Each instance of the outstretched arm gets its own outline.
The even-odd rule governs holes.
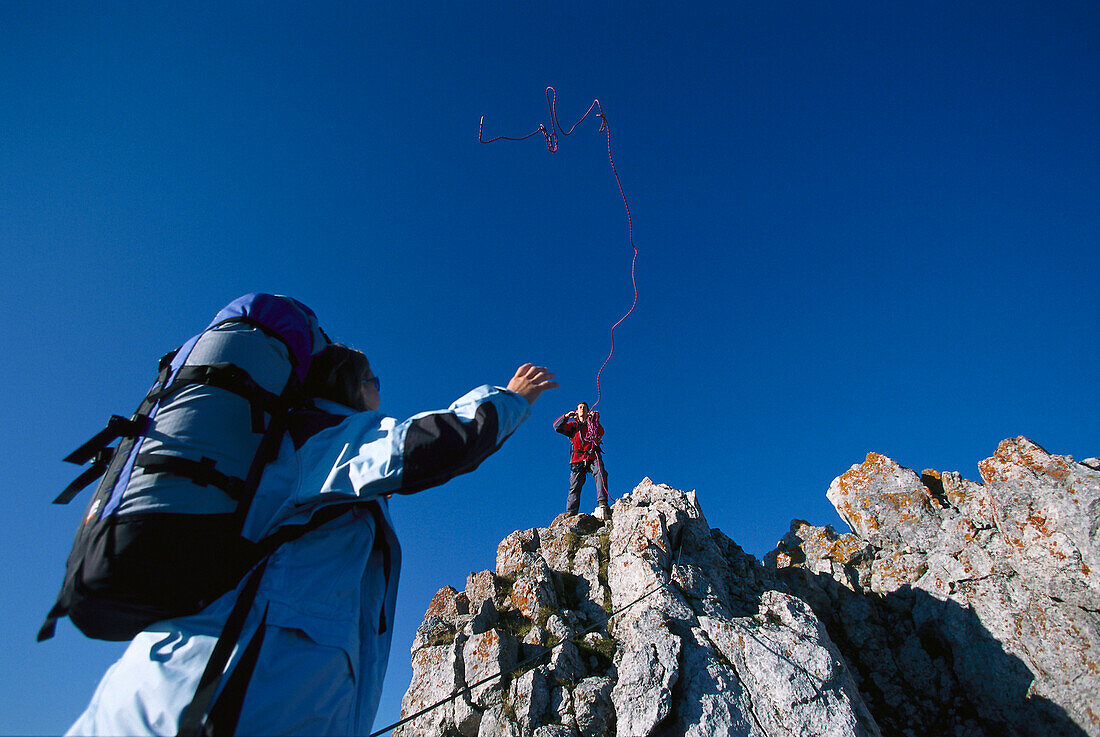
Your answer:
[[[353,414],[330,432],[338,433],[322,442],[307,442],[300,452],[303,481],[299,488],[306,498],[296,499],[297,503],[354,498],[365,499],[392,493],[410,493],[441,484],[453,477],[473,470],[499,447],[529,414],[531,405],[542,392],[558,385],[545,367],[522,364],[505,388],[486,385],[472,390],[445,410],[421,413],[399,423],[371,412]]]

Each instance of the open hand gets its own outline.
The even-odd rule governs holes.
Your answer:
[[[515,374],[508,384],[506,388],[519,394],[525,398],[532,405],[542,392],[549,389],[557,388],[559,383],[552,381],[554,374],[550,373],[546,367],[536,366],[530,363],[526,363],[518,367]]]

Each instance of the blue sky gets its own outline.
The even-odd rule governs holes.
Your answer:
[[[727,3],[568,3],[519,9],[514,4],[278,3],[0,3],[0,311],[0,390],[8,529],[0,540],[7,605],[0,614],[0,734],[57,734],[78,715],[122,645],[87,640],[66,623],[49,644],[32,642],[61,578],[82,502],[65,509],[48,503],[77,471],[59,461],[113,414],[131,413],[151,379],[155,359],[203,327],[221,305],[250,290],[291,294],[313,307],[331,335],[365,350],[383,381],[383,409],[398,417],[442,407],[478,383],[504,383],[527,359],[553,367],[564,386],[545,396],[503,450],[468,477],[392,504],[405,552],[394,652],[377,726],[395,719],[410,672],[407,646],[433,592],[494,564],[496,543],[512,530],[546,525],[565,507],[568,447],[550,423],[579,399],[595,400],[595,373],[609,350],[608,328],[633,300],[626,220],[596,120],[589,119],[551,156],[540,139],[478,145],[480,115],[488,136],[525,134],[547,119],[544,87],[556,86],[560,121],[570,125],[598,96],[611,123],[615,158],[633,214],[640,298],[601,380],[612,498],[645,478],[697,491],[709,521],[759,557],[772,548],[794,517],[845,528],[823,496],[831,480],[874,450],[912,467],[958,470],[971,479],[1002,438],[1021,435],[1075,458],[1100,455],[1097,264],[1100,226],[1100,11],[1095,3]]]

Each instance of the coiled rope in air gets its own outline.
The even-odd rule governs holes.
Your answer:
[[[601,120],[600,132],[606,133],[608,159],[624,205],[628,228],[628,238],[633,251],[633,258],[631,266],[631,277],[634,294],[632,305],[610,328],[610,351],[596,374],[597,399],[591,406],[593,410],[599,403],[602,396],[600,379],[603,371],[614,353],[615,347],[615,329],[632,314],[638,302],[638,291],[636,277],[636,267],[638,250],[633,240],[632,218],[628,201],[612,154],[610,125],[598,98],[593,100],[584,114],[566,131],[558,123],[556,111],[556,90],[551,86],[545,88],[550,117],[550,126],[540,123],[537,129],[525,135],[517,137],[498,136],[488,139],[483,138],[484,115],[479,124],[478,139],[480,143],[491,143],[499,140],[522,141],[541,133],[544,137],[549,153],[556,153],[558,146],[558,132],[567,137],[592,113]]]

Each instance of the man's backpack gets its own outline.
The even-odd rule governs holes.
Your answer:
[[[53,637],[57,618],[67,616],[86,636],[108,640],[129,640],[153,622],[195,613],[238,584],[246,573],[282,540],[253,543],[240,534],[264,467],[277,456],[289,413],[306,401],[301,389],[311,360],[328,342],[312,310],[289,297],[249,293],[222,309],[209,327],[161,360],[157,379],[131,418],[112,417],[107,427],[65,459],[76,464],[93,463],[54,502],[65,505],[96,478],[101,478],[76,534],[61,591],[37,639]]]

